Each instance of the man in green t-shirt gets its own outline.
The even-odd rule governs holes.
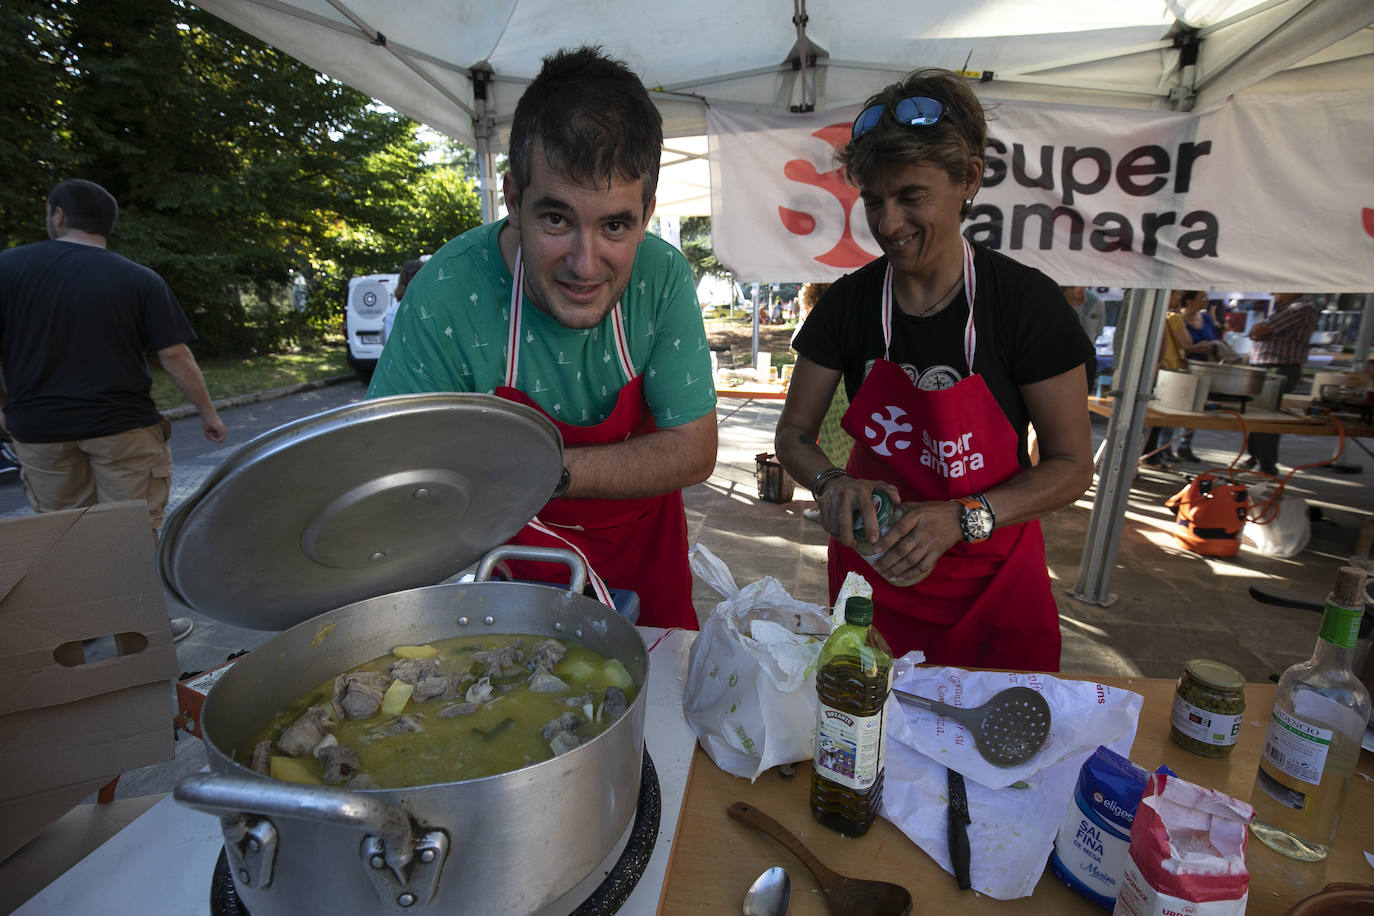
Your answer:
[[[470,231],[442,247],[410,282],[369,390],[369,397],[428,391],[483,391],[538,408],[553,420],[564,437],[564,471],[554,499],[539,512],[539,519],[584,553],[609,586],[638,593],[641,625],[696,627],[680,488],[703,481],[714,469],[717,432],[709,352],[689,266],[680,252],[645,231],[654,206],[662,139],[661,119],[637,75],[593,47],[550,55],[516,107],[510,141],[510,169],[502,186],[509,217]],[[552,579],[550,566],[517,567],[520,577]],[[515,540],[546,545],[548,539],[527,529]]]

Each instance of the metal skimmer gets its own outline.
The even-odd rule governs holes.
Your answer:
[[[973,736],[978,750],[984,759],[997,767],[1013,767],[1025,762],[1035,755],[1043,745],[1050,731],[1051,711],[1048,703],[1040,693],[1028,687],[1018,686],[1002,690],[981,706],[964,709],[914,695],[894,688],[893,693],[914,706],[965,724]]]

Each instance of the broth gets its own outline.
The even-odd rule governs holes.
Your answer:
[[[456,637],[417,647],[401,647],[326,682],[277,715],[258,737],[245,765],[287,781],[347,783],[353,788],[396,788],[471,779],[498,774],[549,759],[596,736],[608,728],[634,699],[634,687],[623,665],[582,646],[540,636],[493,634],[476,637]],[[359,719],[356,697],[348,693],[349,703],[341,704],[338,686],[348,676],[362,672],[372,685],[371,700],[360,701],[365,709],[386,684],[383,707]],[[322,750],[334,742],[356,754],[356,768],[347,764],[331,773],[317,756],[340,755],[341,749]],[[414,674],[415,668],[434,669],[427,677],[444,677],[449,685],[443,696],[417,700],[439,683]],[[322,719],[320,731],[304,726],[310,737],[281,739],[304,717]],[[414,693],[399,710],[394,707],[412,677]],[[504,650],[505,664],[491,661]],[[550,673],[566,686],[541,676]],[[551,653],[562,657],[546,666]]]

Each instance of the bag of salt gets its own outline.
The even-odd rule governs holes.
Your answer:
[[[1081,766],[1073,797],[1054,843],[1050,864],[1055,874],[1071,888],[1109,911],[1115,905],[1130,843],[1130,834],[1138,806],[1150,775],[1149,771],[1104,746],[1100,746]]]
[[[1244,856],[1249,822],[1255,813],[1251,806],[1218,791],[1198,786],[1167,774],[1151,775],[1135,816],[1128,854],[1114,916],[1163,916],[1170,913],[1188,913],[1194,916],[1243,916],[1247,905],[1249,876]]]

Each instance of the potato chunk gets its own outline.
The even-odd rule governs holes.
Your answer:
[[[385,691],[380,711],[387,716],[397,716],[409,701],[414,691],[414,685],[396,679]]]

